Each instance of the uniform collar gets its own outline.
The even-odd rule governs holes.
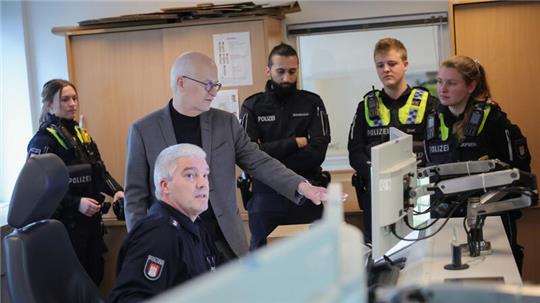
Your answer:
[[[272,81],[271,80],[267,80],[265,87],[265,91],[266,95],[271,97],[272,99],[276,100],[281,103],[285,103],[289,100],[295,98],[295,97],[298,93],[299,89],[297,88],[294,93],[289,96],[285,97],[281,96],[278,96],[275,92],[272,85]]]
[[[201,221],[199,217],[193,222],[185,215],[173,207],[167,204],[162,201],[160,199],[157,203],[155,211],[160,213],[164,215],[168,218],[168,223],[173,226],[179,229],[183,229],[187,231],[198,238],[200,238],[200,228],[199,226]]]
[[[76,121],[72,119],[68,119],[60,118],[53,114],[49,113],[47,113],[47,116],[46,125],[53,124],[63,125],[70,129],[71,128],[72,128],[78,124],[77,121]]]
[[[407,86],[406,90],[395,100],[393,99],[388,95],[386,93],[383,88],[381,92],[381,98],[384,104],[389,108],[400,108],[405,105],[412,90],[410,86]]]

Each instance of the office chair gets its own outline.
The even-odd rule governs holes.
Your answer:
[[[11,199],[8,216],[8,224],[15,230],[3,239],[3,250],[6,262],[8,287],[11,301],[15,303],[22,302],[105,302],[100,296],[99,291],[80,263],[72,247],[70,239],[64,226],[61,222],[50,218],[65,195],[68,189],[69,178],[67,169],[62,160],[54,154],[36,155],[28,159],[18,177]]]

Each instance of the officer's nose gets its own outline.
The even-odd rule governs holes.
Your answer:
[[[209,182],[208,181],[208,177],[203,176],[199,176],[197,180],[197,187],[200,188],[208,187]]]
[[[292,83],[292,76],[287,72],[286,71],[283,75],[282,80],[282,82],[291,83]]]

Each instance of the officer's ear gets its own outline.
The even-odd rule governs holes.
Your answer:
[[[266,76],[271,77],[271,67],[267,66],[266,65],[265,70]]]
[[[165,195],[169,195],[169,193],[168,182],[165,180],[161,180],[160,183],[160,189],[162,196]]]
[[[477,86],[477,82],[478,81],[474,80],[469,84],[467,86],[467,92],[470,94],[472,94],[476,88]]]

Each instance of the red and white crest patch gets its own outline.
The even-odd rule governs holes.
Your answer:
[[[163,259],[158,258],[151,255],[148,255],[144,269],[144,276],[149,280],[153,281],[159,279],[163,270],[165,262]]]

